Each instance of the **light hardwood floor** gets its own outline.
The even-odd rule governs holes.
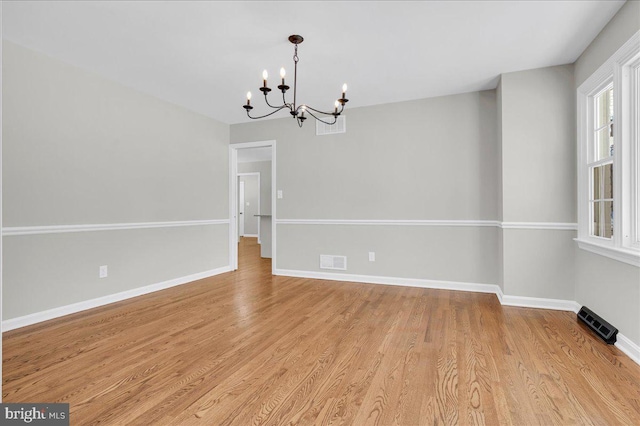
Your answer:
[[[501,306],[494,295],[473,293],[280,277],[271,277],[271,261],[260,258],[255,239],[242,239],[240,270],[3,334],[3,402],[69,402],[72,425],[109,424],[169,425],[184,424],[219,425],[299,424],[404,425],[465,424],[513,425],[554,424],[640,424],[640,367],[615,348],[602,343],[577,321],[573,313]]]

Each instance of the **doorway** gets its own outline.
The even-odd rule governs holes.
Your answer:
[[[238,186],[238,221],[239,237],[253,237],[257,238],[259,244],[261,234],[260,230],[261,202],[261,185],[260,172],[237,172]]]
[[[238,243],[240,239],[240,234],[247,235],[247,222],[243,219],[241,224],[240,216],[256,216],[258,221],[258,229],[257,236],[260,241],[260,257],[272,257],[272,274],[275,269],[276,259],[276,141],[261,141],[253,142],[230,144],[229,148],[230,164],[230,174],[229,178],[230,186],[230,204],[229,251],[230,263],[232,270],[238,270]],[[260,200],[256,206],[253,201],[247,206],[248,185],[247,180],[241,185],[243,175],[257,175],[259,180]],[[244,163],[262,163],[262,172],[254,171]],[[240,203],[240,189],[242,185],[244,200],[241,208]],[[265,162],[270,160],[270,168]],[[250,212],[248,207],[252,207]]]

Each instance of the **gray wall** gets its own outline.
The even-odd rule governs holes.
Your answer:
[[[275,139],[277,143],[277,163],[278,189],[283,191],[283,199],[277,200],[277,219],[496,220],[498,167],[497,155],[495,90],[347,110],[347,133],[316,137],[313,123],[308,121],[301,130],[290,118],[231,125],[231,143]],[[349,256],[347,273],[486,283],[496,283],[498,273],[495,256],[497,237],[497,228],[459,227],[455,228],[341,225],[299,225],[277,224],[277,269],[319,271],[318,254],[345,254]],[[362,262],[356,259],[367,259],[367,251],[377,251],[376,263]]]
[[[620,332],[633,341],[636,345],[640,345],[640,268],[616,261],[575,248],[576,255],[576,299],[579,303],[587,306],[618,328]],[[640,29],[640,2],[628,0],[575,63],[576,76],[575,85],[576,89],[633,35]]]
[[[80,69],[4,40],[3,49],[3,227],[12,227],[132,223],[228,219],[228,153],[229,127],[216,121],[127,88]],[[7,319],[210,270],[228,265],[228,224],[215,225],[20,236],[5,236],[3,318]],[[98,280],[99,265],[108,265],[109,277]]]
[[[231,143],[273,139],[277,140],[278,189],[283,190],[284,199],[278,200],[278,218],[285,219],[496,219],[497,175],[495,125],[495,90],[347,110],[347,134],[315,136],[314,122],[308,122],[300,130],[290,118],[231,125]]]
[[[260,173],[260,214],[271,215],[272,193],[271,195],[272,187],[272,181],[271,177],[272,173],[272,161],[258,161],[256,162],[252,162],[238,163],[238,173],[245,173],[256,172]]]
[[[377,277],[386,277],[448,281],[467,283],[496,284],[496,270],[497,230],[492,227],[459,227],[334,225],[277,225],[277,258],[278,268],[288,270],[318,271],[319,254],[334,254],[348,256],[348,270],[339,272]],[[368,262],[368,251],[376,252],[376,262]]]
[[[631,0],[626,2],[581,55],[575,63],[575,83],[577,88],[588,78],[619,48],[634,34],[640,29],[640,1],[635,0]]]
[[[576,222],[575,198],[576,194],[575,141],[575,96],[572,64],[504,74],[501,79],[502,135],[502,190],[503,220],[507,222]]]
[[[573,74],[573,65],[558,66],[505,74],[501,76],[499,108],[501,150],[501,191],[502,218],[504,222],[562,223],[576,223],[575,201],[576,197],[575,98]],[[507,295],[574,300],[574,259],[573,240],[576,231],[533,229],[514,229],[504,228],[502,232],[501,246],[503,291]]]

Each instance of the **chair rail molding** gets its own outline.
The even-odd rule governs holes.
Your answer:
[[[203,226],[210,225],[229,224],[229,219],[212,219],[208,220],[171,221],[161,222],[147,222],[125,223],[101,224],[56,225],[42,226],[2,227],[2,236],[32,235],[58,233],[81,232],[103,231],[137,229],[156,228],[182,227],[187,226]]]
[[[573,231],[577,230],[577,223],[555,222],[504,222],[493,220],[433,220],[429,219],[421,220],[411,220],[399,219],[395,220],[375,219],[276,219],[276,225],[356,225],[379,226],[430,226],[453,227],[496,227],[504,229],[556,230],[569,230]]]

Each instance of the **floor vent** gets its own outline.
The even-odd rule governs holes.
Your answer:
[[[324,255],[320,255],[320,269],[345,270],[347,269],[347,260],[346,256]]]
[[[601,338],[608,344],[614,344],[616,341],[616,337],[618,330],[584,305],[577,314],[578,319],[585,323],[590,328]]]
[[[318,120],[316,122],[316,136],[325,135],[329,135],[333,134],[346,133],[346,116],[342,115],[337,118],[336,124],[331,125],[327,124]]]

